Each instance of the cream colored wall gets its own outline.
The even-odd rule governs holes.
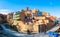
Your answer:
[[[46,17],[42,16],[36,16],[33,18],[38,19],[46,19]]]
[[[47,16],[49,16],[49,13],[47,12],[42,12],[42,15]]]
[[[33,28],[33,33],[38,33],[38,25],[34,25]]]
[[[20,29],[19,33],[20,31],[24,33],[27,33],[27,30],[33,31],[32,33],[38,33],[38,31],[39,29],[38,29],[38,25],[46,24],[49,23],[49,20],[45,19],[45,17],[42,17],[42,18],[44,18],[43,20],[44,20],[45,23],[43,23],[42,19],[39,19],[38,21],[34,22],[33,23],[29,22],[29,25],[27,25],[27,23],[24,24],[22,21],[16,21],[16,20],[14,21],[13,25],[17,25],[17,22],[19,26],[17,26],[18,30]],[[20,28],[19,27],[20,26]],[[40,17],[41,18],[41,17]],[[34,21],[34,20],[33,20]]]

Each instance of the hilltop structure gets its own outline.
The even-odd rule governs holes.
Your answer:
[[[50,29],[55,25],[58,24],[55,22],[58,20],[56,20],[54,16],[52,16],[47,12],[42,12],[37,9],[31,10],[27,7],[26,10],[23,10],[13,13],[13,17],[11,17],[11,14],[8,14],[7,16],[7,20],[11,22],[12,22],[12,27],[14,24],[17,28],[19,32],[27,33],[28,31],[33,33],[44,32]],[[55,19],[56,21],[54,21]]]

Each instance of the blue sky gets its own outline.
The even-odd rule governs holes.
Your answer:
[[[7,11],[5,13],[9,11],[17,11],[23,9],[25,9],[27,6],[31,9],[37,8],[38,9],[41,11],[49,12],[50,14],[56,16],[60,17],[59,14],[60,16],[60,0],[0,0],[0,13],[4,12],[2,11]]]

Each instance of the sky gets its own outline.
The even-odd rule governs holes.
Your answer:
[[[37,8],[38,9],[41,11],[48,12],[52,15],[55,16],[60,17],[59,14],[60,16],[60,0],[0,0],[0,13],[6,14],[12,11],[14,12],[18,11],[22,9],[26,9],[26,7],[29,7],[31,9]]]

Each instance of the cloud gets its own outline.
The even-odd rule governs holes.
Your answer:
[[[2,9],[0,10],[0,14],[5,14],[5,15],[9,13],[11,13],[11,11],[10,10]]]

